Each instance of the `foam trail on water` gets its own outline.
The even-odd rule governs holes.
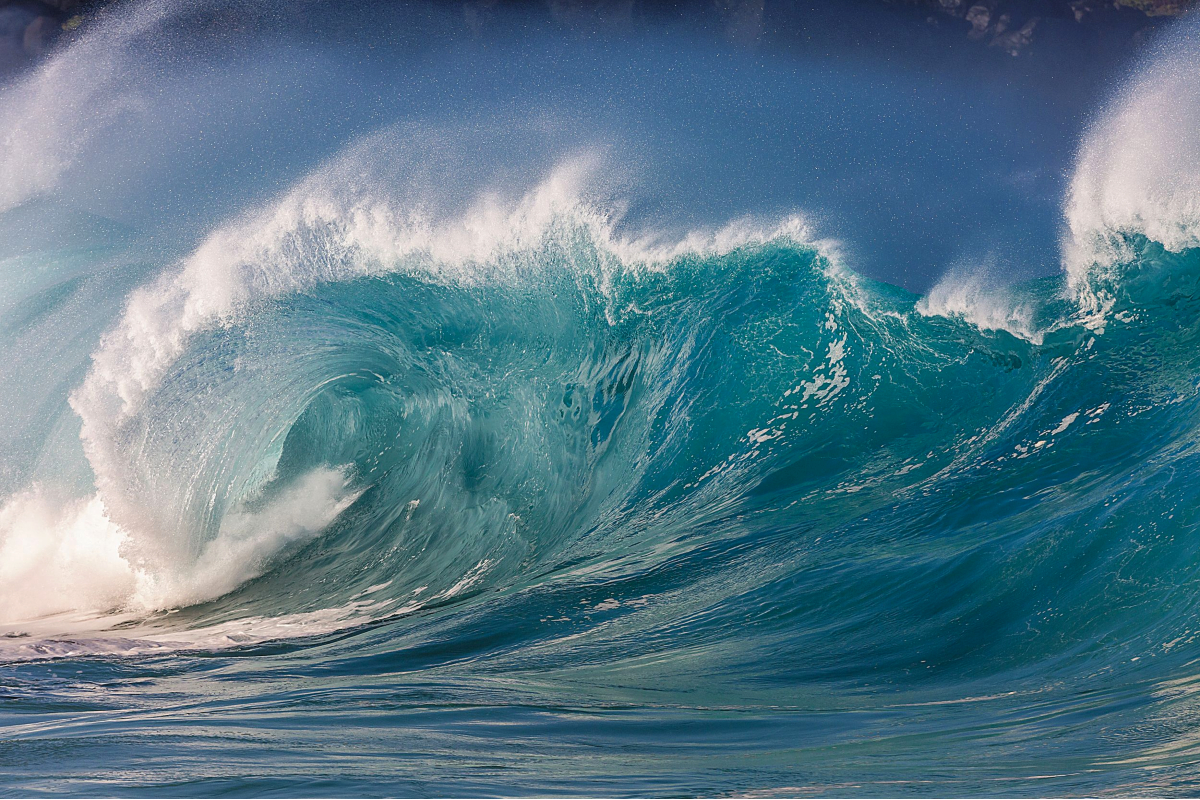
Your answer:
[[[317,636],[366,624],[384,615],[393,616],[407,614],[422,608],[421,602],[411,602],[399,605],[393,600],[363,599],[332,608],[267,617],[252,615],[221,623],[187,629],[162,626],[155,621],[147,622],[129,614],[113,614],[97,617],[93,614],[57,614],[40,619],[20,622],[20,635],[0,638],[0,662],[16,662],[87,656],[135,657],[182,651],[213,651],[270,641]],[[109,628],[120,622],[141,622],[134,635],[97,634],[97,627]]]

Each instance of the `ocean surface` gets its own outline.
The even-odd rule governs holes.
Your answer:
[[[776,68],[733,50],[671,78],[656,127],[640,129],[619,92],[599,102],[605,84],[649,98],[660,84],[577,76],[548,88],[530,77],[529,51],[476,45],[507,77],[455,77],[453,47],[415,34],[403,56],[332,27],[313,45],[286,5],[153,3],[123,6],[0,93],[0,795],[164,796],[591,795],[1191,795],[1200,791],[1200,61],[1200,27],[1186,19],[1151,47],[1080,126],[1062,175],[1021,161],[1049,143],[959,139],[956,130],[990,131],[988,111],[1020,100],[1000,94],[981,104],[923,74],[884,64],[789,67],[788,90],[756,120],[705,115],[702,87],[742,69],[761,88]],[[569,47],[548,37],[561,72],[616,57],[604,39]],[[786,164],[746,156],[773,147],[769,129],[805,143]],[[855,118],[844,128],[803,129],[834,108]],[[674,56],[636,45],[621,70]],[[677,32],[672,48],[703,52],[702,36]],[[804,174],[788,204],[779,174]],[[914,146],[913,125],[944,139]],[[438,11],[410,30],[439,30]]]

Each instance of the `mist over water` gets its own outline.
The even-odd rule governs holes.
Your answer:
[[[155,2],[121,6],[0,93],[0,665],[4,784],[18,794],[901,794],[1189,793],[1195,789],[1197,349],[1196,21],[1183,19],[1132,65],[1109,53],[1087,77],[1056,61],[970,55],[867,3],[854,26],[820,6],[788,37],[767,30],[747,39],[717,12],[648,14],[613,28],[601,18],[566,24],[532,8],[365,6]]]

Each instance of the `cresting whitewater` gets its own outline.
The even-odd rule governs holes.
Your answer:
[[[1007,286],[960,269],[919,295],[864,276],[811,209],[690,227],[638,224],[639,175],[656,157],[549,113],[520,117],[485,103],[444,118],[410,86],[402,113],[364,101],[375,91],[347,60],[295,33],[294,9],[249,4],[149,3],[124,7],[0,95],[0,402],[0,632],[0,791],[7,794],[979,794],[1194,794],[1200,774],[1200,589],[1200,72],[1200,23],[1185,19],[1126,80],[1083,135],[1065,200],[1060,273]],[[256,57],[231,61],[202,20],[219,11],[247,21]],[[401,74],[452,74],[423,42]],[[333,105],[341,122],[309,119],[305,90]],[[407,21],[418,40],[438,15]]]

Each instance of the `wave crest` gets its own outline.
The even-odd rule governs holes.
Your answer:
[[[1113,305],[1112,285],[1120,280],[1125,266],[1137,263],[1140,254],[1135,238],[1142,236],[1175,253],[1200,246],[1200,79],[1194,67],[1200,55],[1200,19],[1193,15],[1164,38],[1090,129],[1080,149],[1065,208],[1067,231],[1063,246],[1068,285],[1081,301],[1085,312],[1104,313]]]

